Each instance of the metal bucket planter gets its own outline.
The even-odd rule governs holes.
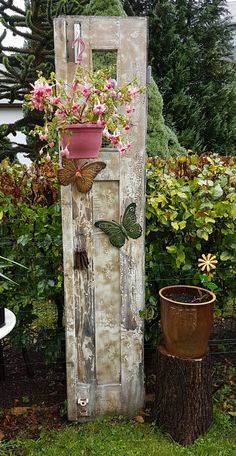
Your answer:
[[[163,342],[169,354],[183,358],[190,358],[194,359],[203,357],[206,353],[208,348],[208,342],[212,326],[213,318],[213,305],[216,299],[215,294],[205,289],[199,287],[183,285],[176,285],[163,288],[159,291],[161,306],[161,325],[163,336]]]
[[[100,127],[95,124],[86,123],[88,124],[72,124],[68,126],[65,130],[61,131],[61,140],[63,148],[68,147],[70,159],[90,159],[97,158],[102,144],[102,139],[103,127]]]

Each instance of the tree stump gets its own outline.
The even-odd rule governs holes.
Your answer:
[[[211,376],[209,353],[200,359],[184,359],[168,354],[164,346],[159,346],[157,350],[157,371],[156,394],[156,414],[157,424],[173,438],[177,442],[183,445],[189,445],[193,443],[196,438],[207,431],[212,421],[213,410],[212,405]]]

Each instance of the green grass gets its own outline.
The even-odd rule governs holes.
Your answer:
[[[201,437],[190,447],[183,447],[172,441],[168,436],[164,436],[154,425],[148,424],[139,424],[132,421],[126,421],[122,418],[108,419],[100,419],[90,423],[67,426],[62,430],[42,433],[38,440],[19,440],[16,442],[8,443],[16,446],[11,451],[8,445],[8,452],[2,453],[4,455],[27,456],[236,456],[236,422],[231,421],[226,414],[220,413],[215,416],[214,423],[209,431],[205,436]],[[1,443],[0,445],[0,454],[1,456]]]

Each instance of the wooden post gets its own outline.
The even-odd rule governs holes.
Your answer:
[[[200,359],[185,359],[174,356],[168,354],[163,346],[159,346],[157,352],[157,371],[156,394],[156,412],[157,424],[163,428],[175,441],[183,445],[189,445],[193,443],[196,438],[207,431],[212,421],[212,400],[210,363],[208,354]]]
[[[108,165],[97,177],[89,194],[80,194],[74,188],[66,187],[61,191],[65,289],[67,386],[68,416],[70,420],[87,420],[90,416],[111,413],[121,413],[132,415],[143,405],[144,391],[143,358],[143,323],[138,313],[144,307],[144,251],[145,185],[146,94],[135,105],[134,127],[131,135],[132,151],[122,157],[113,149],[104,149],[100,152],[99,159]],[[74,51],[71,46],[79,32],[86,45],[83,55],[83,63],[91,70],[94,50],[115,50],[117,54],[117,77],[118,83],[131,80],[136,75],[140,84],[146,84],[147,34],[147,18],[96,17],[70,16],[54,19],[56,65],[56,76],[68,83],[72,81],[75,69]],[[130,240],[119,250],[111,245],[106,235],[93,226],[96,220],[102,219],[119,221],[125,209],[132,201],[137,204],[137,219],[143,228],[143,236],[136,240]],[[88,252],[89,266],[87,271],[73,270],[74,249],[79,245]]]

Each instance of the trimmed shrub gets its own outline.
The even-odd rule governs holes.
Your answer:
[[[234,278],[236,271],[236,158],[223,158],[216,155],[212,156],[201,156],[189,155],[166,161],[162,159],[149,159],[147,165],[146,253],[147,307],[143,315],[148,319],[156,318],[158,311],[158,291],[161,287],[179,283],[208,285],[213,287],[217,286],[217,314],[224,314],[233,310],[236,289]],[[216,255],[218,263],[215,273],[210,278],[198,270],[197,263],[199,256],[209,253]]]

